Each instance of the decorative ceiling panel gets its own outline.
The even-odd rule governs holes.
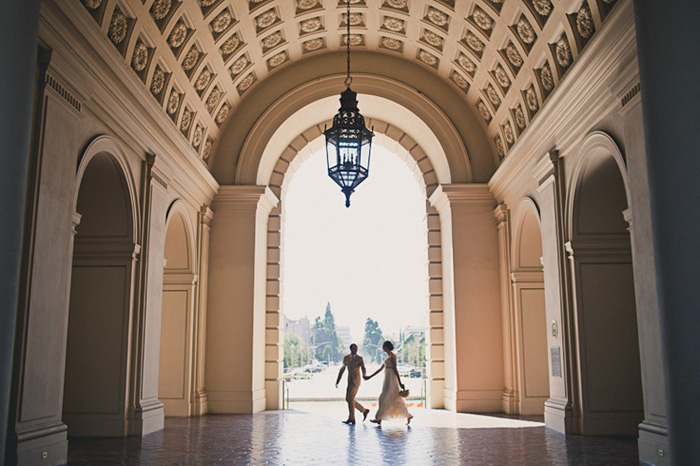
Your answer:
[[[453,86],[479,115],[499,157],[505,157],[592,38],[617,0],[234,0],[73,0],[80,3],[129,68],[136,74],[203,161],[207,162],[222,127],[246,93],[272,73],[307,56],[342,49],[349,40],[351,46],[404,57],[438,74]],[[348,18],[345,1],[350,1],[352,11]],[[345,29],[349,20],[351,31],[349,39]]]

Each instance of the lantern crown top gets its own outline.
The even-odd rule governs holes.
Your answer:
[[[341,106],[339,111],[354,111],[359,112],[358,105],[357,97],[357,93],[347,86],[345,90],[341,93],[340,102]]]

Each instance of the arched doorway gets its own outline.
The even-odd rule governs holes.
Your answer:
[[[129,337],[132,319],[138,248],[135,237],[133,201],[124,167],[110,154],[101,152],[84,161],[80,171],[76,210],[80,219],[76,229],[73,255],[63,409],[63,418],[72,436],[124,436],[128,434],[129,404]]]
[[[538,214],[534,202],[528,199],[522,202],[519,217],[516,224],[515,244],[511,280],[513,295],[516,349],[516,409],[520,415],[543,415],[544,405],[549,396],[549,384],[547,350],[547,329],[544,286],[544,278],[542,262],[542,240]]]
[[[571,239],[566,245],[572,272],[573,306],[578,354],[578,372],[580,404],[580,433],[587,435],[635,434],[643,417],[643,406],[639,347],[630,238],[626,216],[629,212],[624,173],[624,163],[618,150],[592,145],[589,151],[582,151],[582,160],[574,171],[574,181],[569,202],[569,234]]]
[[[396,153],[396,142],[379,134],[373,148],[370,178],[353,195],[351,208],[345,209],[336,185],[326,175],[325,150],[300,154],[294,159],[295,171],[286,174],[282,188],[282,308],[285,325],[285,382],[293,408],[297,402],[342,399],[343,391],[334,388],[339,363],[351,343],[357,343],[369,371],[373,371],[387,356],[380,350],[383,339],[394,341],[402,379],[411,392],[408,406],[415,407],[423,403],[426,348],[429,344],[428,323],[429,310],[428,287],[428,265],[425,182],[416,176],[414,160],[409,164]],[[363,403],[375,401],[381,389],[381,376],[363,384],[357,396]],[[334,328],[338,343],[326,341]],[[334,322],[333,329],[328,329],[331,315]],[[311,353],[301,362],[299,356]]]
[[[443,317],[442,259],[440,218],[435,208],[429,205],[428,198],[438,186],[438,179],[434,168],[425,151],[404,131],[381,120],[372,119],[367,123],[375,128],[374,144],[395,152],[408,166],[413,173],[426,199],[426,225],[428,297],[427,351],[426,362],[428,406],[435,408],[444,408],[444,392],[446,384],[455,383],[450,372],[445,369],[446,361],[454,362],[453,349],[446,348],[445,321]],[[283,232],[283,206],[281,202],[271,211],[268,223],[268,260],[267,265],[268,313],[282,318],[280,292],[282,286],[281,265],[281,239]],[[269,178],[269,187],[279,199],[283,197],[284,189],[294,171],[312,152],[323,148],[322,124],[314,126],[303,132],[303,140],[309,141],[302,146],[289,145],[283,152]],[[280,378],[282,374],[281,348],[283,343],[281,332],[268,328],[266,343],[266,368],[267,409],[277,409],[281,404]]]
[[[188,416],[196,414],[196,405],[193,396],[196,384],[194,379],[195,355],[195,288],[198,276],[194,273],[195,268],[191,230],[184,210],[179,207],[180,202],[176,201],[168,214],[164,251],[165,264],[164,268],[161,323],[158,398],[163,403],[165,416]]]

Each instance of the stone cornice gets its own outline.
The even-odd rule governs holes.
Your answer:
[[[611,86],[621,81],[621,71],[630,75],[625,79],[632,81],[638,73],[635,60],[636,52],[636,36],[632,1],[618,3],[601,29],[596,34],[557,88],[553,92],[491,179],[489,185],[498,201],[504,199],[508,192],[519,192],[529,185],[533,176],[531,169],[535,161],[556,144],[559,148],[566,148],[585,136],[587,131],[613,110],[620,108],[621,103]]]
[[[429,202],[440,212],[447,207],[456,208],[454,207],[492,210],[496,207],[496,202],[487,184],[448,184],[444,185],[439,185],[430,197]]]
[[[279,199],[267,186],[253,185],[225,185],[220,187],[219,191],[212,201],[212,208],[216,214],[222,211],[235,211],[258,212],[266,215],[279,203]]]
[[[624,262],[631,261],[631,247],[629,235],[625,234],[620,234],[616,235],[594,235],[582,236],[571,241],[565,242],[565,247],[568,258],[577,258],[586,257],[610,259],[610,262],[617,262],[621,259]]]
[[[544,285],[544,272],[540,269],[538,270],[519,270],[513,271],[510,275],[511,282],[514,284],[537,284]]]

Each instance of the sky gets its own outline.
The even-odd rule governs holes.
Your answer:
[[[369,178],[362,183],[351,197],[351,206],[346,209],[344,196],[337,185],[328,177],[324,151],[317,152],[308,158],[294,174],[283,195],[284,220],[283,235],[283,269],[282,304],[284,315],[293,320],[307,315],[312,324],[315,317],[325,312],[326,303],[330,301],[337,325],[350,325],[351,337],[360,344],[364,334],[364,325],[367,317],[377,320],[386,335],[398,334],[399,329],[408,326],[426,326],[428,313],[428,277],[425,198],[416,179],[406,163],[395,154],[379,146],[374,146]]]

